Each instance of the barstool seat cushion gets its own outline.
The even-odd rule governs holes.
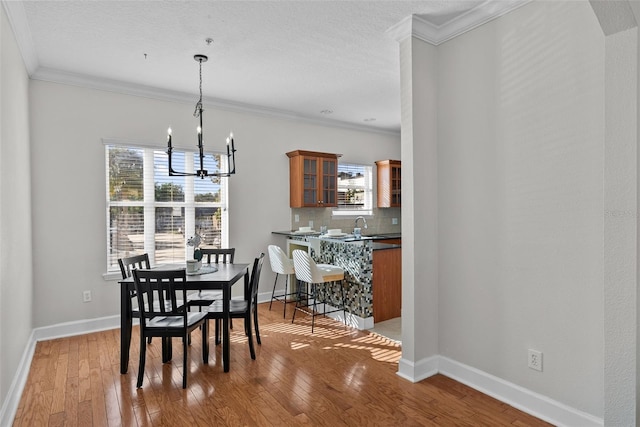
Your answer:
[[[332,265],[326,264],[315,264],[321,274],[324,282],[339,281],[344,279],[344,270],[340,267]]]

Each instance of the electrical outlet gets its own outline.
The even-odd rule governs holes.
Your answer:
[[[83,302],[90,302],[92,301],[92,297],[91,292],[90,290],[87,290],[83,291]]]
[[[528,367],[535,370],[540,371],[544,370],[543,369],[543,356],[542,352],[535,350],[529,349],[528,352]]]
[[[294,217],[294,222],[297,223],[299,222],[299,214],[295,214]]]
[[[313,230],[313,222],[311,219],[309,222],[309,228],[310,226]]]
[[[392,225],[397,225],[398,223],[398,218],[392,218]]]

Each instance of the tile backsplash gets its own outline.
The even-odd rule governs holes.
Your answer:
[[[342,229],[344,233],[353,231],[356,216],[340,217],[332,216],[332,208],[291,208],[291,230],[296,230],[300,227],[309,226],[312,220],[314,230],[320,230],[320,226],[326,226],[330,229],[337,228]],[[367,235],[389,233],[401,233],[401,208],[373,208],[373,216],[364,216],[367,222],[368,229],[363,230],[363,235]],[[393,224],[393,218],[397,218],[397,224]],[[295,222],[296,215],[298,215],[298,222]],[[359,221],[359,226],[362,227],[362,221]]]

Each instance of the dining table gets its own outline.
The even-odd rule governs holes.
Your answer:
[[[224,372],[229,372],[230,356],[230,321],[229,310],[232,286],[244,276],[244,290],[246,294],[249,284],[249,264],[240,263],[203,265],[201,270],[192,274],[188,273],[184,286],[179,286],[180,291],[183,287],[188,291],[193,290],[222,290],[223,296],[223,312],[224,312],[222,333],[223,357],[223,364]],[[121,339],[120,370],[121,374],[126,374],[128,370],[129,354],[133,322],[132,296],[134,292],[134,279],[130,277],[119,281],[121,288]],[[170,269],[185,268],[185,266],[166,264],[151,269]]]

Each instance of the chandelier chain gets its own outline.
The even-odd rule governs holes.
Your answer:
[[[194,113],[194,117],[199,117],[201,114],[203,110],[202,105],[202,59],[201,59],[197,62],[199,62],[199,92],[200,96],[199,100],[196,105],[196,107]]]

